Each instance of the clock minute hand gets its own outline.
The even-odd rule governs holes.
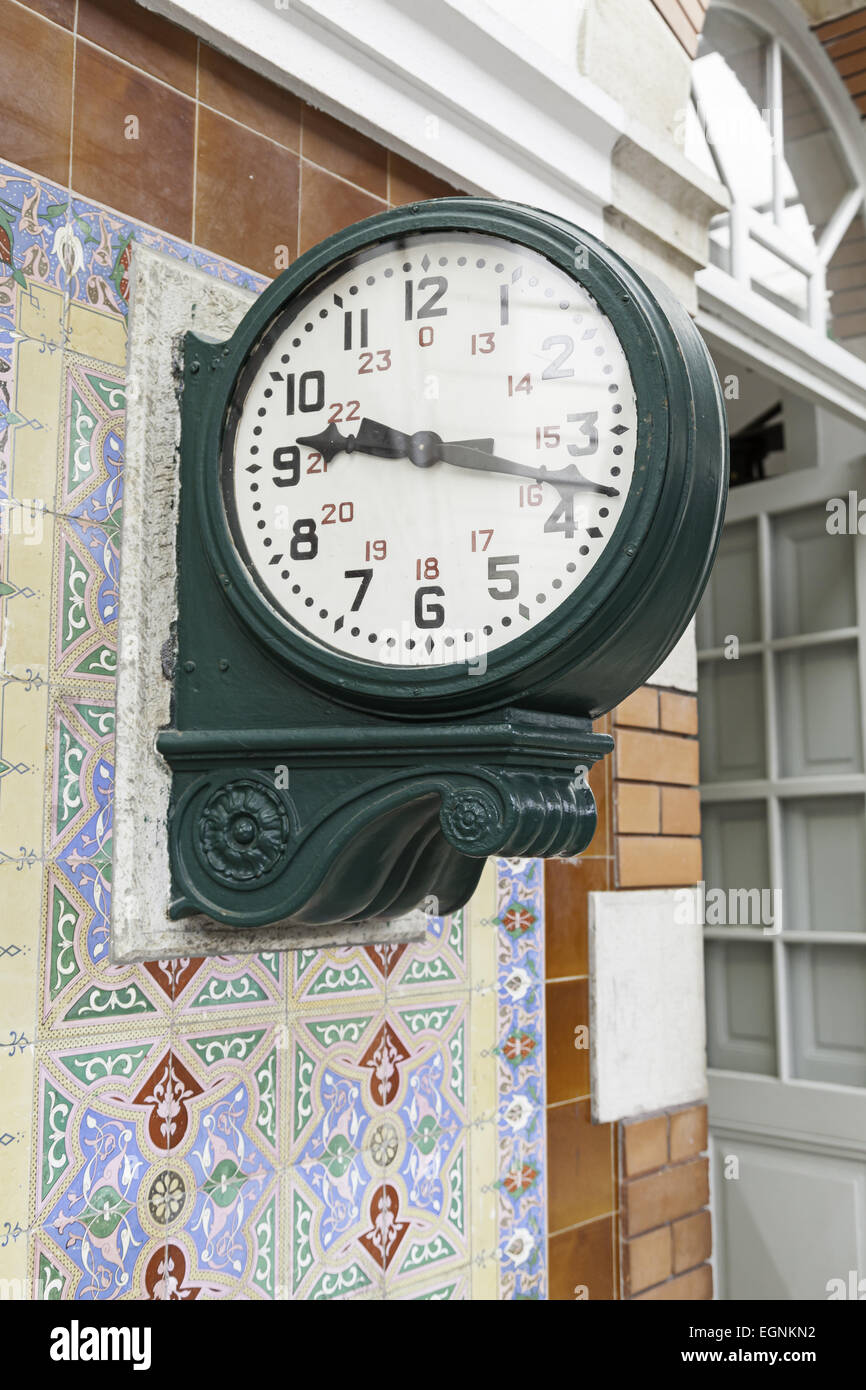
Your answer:
[[[619,496],[619,491],[614,487],[597,483],[583,475],[575,464],[569,464],[563,469],[553,471],[538,469],[487,453],[461,443],[444,443],[439,452],[440,459],[455,466],[481,470],[526,478],[539,483],[548,483],[559,490],[565,489],[570,492],[577,490],[594,492],[611,497]]]

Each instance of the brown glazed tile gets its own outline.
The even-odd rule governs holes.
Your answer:
[[[710,1265],[703,1265],[687,1274],[682,1275],[637,1296],[637,1301],[660,1300],[691,1301],[707,1301],[712,1299],[712,1270]]]
[[[694,736],[698,733],[697,714],[697,697],[693,695],[664,691],[660,695],[660,717],[662,729],[671,732]]]
[[[659,782],[696,786],[699,782],[698,749],[697,740],[667,734],[629,729],[620,729],[616,741],[616,776],[624,780]]]
[[[69,146],[72,97],[73,37],[36,15],[6,0],[0,0],[0,120],[3,157],[36,173],[66,185],[69,171]]]
[[[300,149],[301,102],[296,96],[206,44],[200,47],[198,99],[202,104],[211,107],[296,152]]]
[[[612,1136],[610,1124],[594,1125],[591,1121],[589,1100],[547,1109],[548,1143],[549,1230],[552,1234],[612,1212],[615,1202],[612,1166]]]
[[[388,199],[391,205],[395,207],[415,202],[455,195],[456,190],[441,179],[393,152],[388,153]]]
[[[622,1129],[623,1147],[623,1163],[625,1175],[630,1178],[664,1166],[668,1163],[668,1118],[665,1114],[644,1120],[624,1124]]]
[[[701,877],[701,842],[697,837],[650,836],[618,836],[618,886],[622,888],[688,885],[698,882]]]
[[[696,836],[700,834],[701,825],[700,808],[700,794],[698,788],[664,786],[661,791],[662,833],[666,835],[677,835]]]
[[[620,782],[616,783],[616,828],[620,834],[640,833],[658,835],[660,828],[660,788],[653,784]],[[666,790],[681,790],[669,788]]]
[[[547,1089],[548,1104],[553,1104],[588,1095],[590,1090],[588,1036],[589,1014],[588,980],[584,978],[576,981],[562,981],[546,985],[545,1025],[546,1029]]]
[[[386,203],[354,188],[321,169],[315,167],[301,160],[301,191],[300,240],[299,251],[302,253],[329,235],[355,222],[386,210]]]
[[[65,28],[70,30],[74,27],[75,5],[75,0],[20,0],[20,2],[44,17]]]
[[[574,860],[547,859],[544,866],[545,888],[546,973],[548,979],[587,975],[588,970],[588,892],[610,889],[610,860],[595,858]]]
[[[670,1116],[670,1140],[671,1162],[676,1163],[692,1158],[706,1150],[708,1146],[708,1129],[707,1106],[702,1105],[675,1112]]]
[[[710,1257],[712,1246],[711,1216],[709,1211],[702,1211],[674,1223],[671,1229],[673,1237],[674,1272],[679,1274],[700,1264]]]
[[[708,1159],[697,1160],[629,1181],[623,1188],[623,1202],[628,1238],[695,1212],[706,1206],[709,1200]]]
[[[187,240],[192,233],[194,146],[194,103],[86,43],[77,46],[72,172],[72,184],[77,192]],[[126,139],[125,134],[131,115],[138,120],[138,139]]]
[[[666,1225],[625,1243],[623,1250],[625,1289],[629,1297],[669,1278],[672,1272],[672,1250],[671,1227]]]
[[[271,277],[297,256],[299,156],[205,108],[199,110],[195,243]]]
[[[591,856],[605,856],[611,854],[611,834],[610,799],[609,794],[611,757],[605,757],[592,766],[589,773],[588,780],[596,802],[597,822],[596,830],[590,845],[584,853]]]
[[[197,40],[194,35],[131,0],[79,0],[78,19],[78,34],[105,50],[190,96],[195,95],[196,59]]]
[[[553,1237],[549,1240],[549,1298],[553,1301],[584,1299],[591,1301],[610,1301],[615,1299],[614,1240],[614,1217],[608,1216]]]
[[[385,200],[388,191],[387,150],[348,126],[318,110],[305,105],[302,114],[302,153],[305,159]]]
[[[636,726],[650,728],[659,728],[659,705],[658,692],[652,687],[644,686],[637,689],[618,706],[614,712],[617,725]]]

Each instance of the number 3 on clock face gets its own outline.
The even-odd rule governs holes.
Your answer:
[[[249,355],[237,382],[223,442],[222,496],[232,541],[245,568],[270,608],[307,644],[357,661],[412,670],[450,666],[502,650],[557,612],[584,582],[610,546],[632,484],[637,436],[636,395],[626,354],[609,318],[577,278],[522,243],[490,234],[437,230],[380,242],[340,260],[282,309]]]

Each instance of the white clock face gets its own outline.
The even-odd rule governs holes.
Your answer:
[[[408,668],[474,663],[525,634],[556,610],[586,578],[610,542],[631,486],[636,440],[636,399],[626,358],[610,322],[583,288],[550,262],[516,243],[490,236],[436,232],[378,245],[318,282],[312,294],[279,317],[247,363],[228,419],[222,490],[235,546],[260,590],[280,617],[312,644],[365,662]]]

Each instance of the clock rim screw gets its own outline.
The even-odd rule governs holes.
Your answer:
[[[195,662],[191,660],[184,661],[184,671],[188,674],[192,674],[195,672],[196,666]]]
[[[221,658],[218,663],[218,667],[221,672],[225,672],[229,670],[230,664],[228,660],[224,658]]]

